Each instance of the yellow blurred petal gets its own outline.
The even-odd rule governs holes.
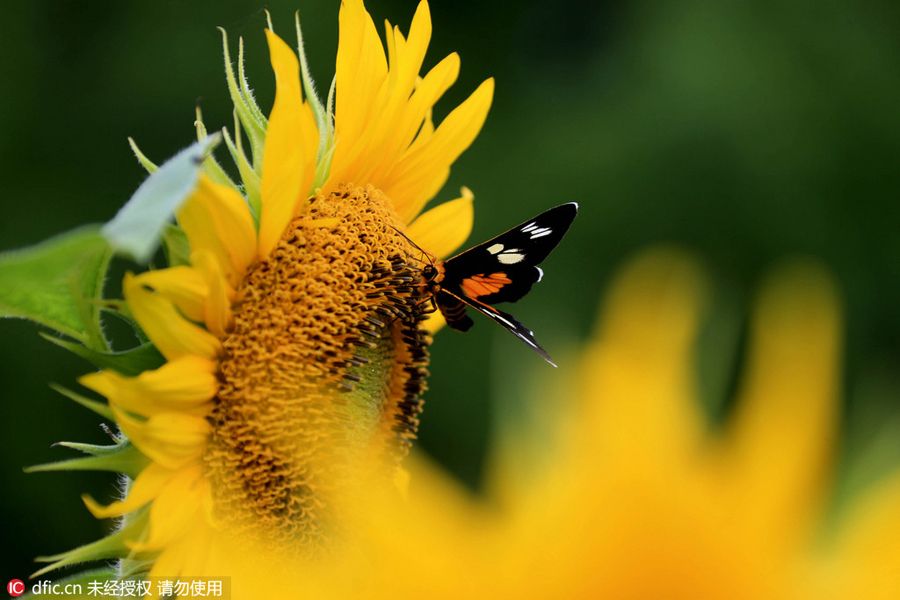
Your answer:
[[[267,130],[263,159],[261,190],[262,205],[260,219],[258,257],[263,260],[276,245],[299,205],[310,190],[315,172],[316,156],[318,149],[318,133],[313,113],[308,104],[303,102],[299,73],[299,61],[288,45],[268,29],[266,33],[270,51],[270,60],[276,79],[276,95]]]
[[[178,312],[172,302],[161,295],[145,288],[141,276],[134,276],[130,273],[125,276],[123,283],[123,293],[133,315],[148,337],[165,357],[171,361],[185,355],[196,355],[211,359],[217,357],[221,350],[221,344],[218,339],[207,331],[188,321]]]
[[[470,234],[473,226],[474,216],[473,204],[474,196],[469,189],[464,187],[461,191],[462,197],[442,204],[420,215],[407,229],[406,233],[413,241],[423,249],[434,254],[439,260],[448,257],[466,241]]]
[[[156,463],[151,463],[144,468],[131,486],[125,499],[121,501],[116,501],[105,507],[101,506],[89,496],[83,496],[82,498],[90,512],[97,518],[101,519],[124,515],[137,509],[155,499],[165,485],[177,473]]]
[[[203,528],[202,517],[198,519],[202,510],[203,498],[207,491],[207,484],[204,480],[199,466],[191,466],[180,471],[165,486],[154,501],[150,511],[150,536],[144,543],[132,545],[135,551],[140,551],[163,548],[174,540],[195,535],[197,530]]]
[[[705,285],[699,269],[691,258],[676,250],[660,249],[647,252],[631,262],[617,278],[605,304],[597,342],[587,355],[583,368],[582,389],[580,396],[585,404],[582,408],[590,418],[581,425],[586,436],[630,469],[663,468],[691,453],[701,440],[703,420],[694,401],[692,366],[693,345],[699,326],[699,319]]]
[[[836,588],[841,591],[833,597],[850,598],[864,598],[868,600],[893,600],[900,589],[900,500],[900,474],[894,473],[863,492],[848,508],[840,533],[833,542],[835,550],[825,566],[830,576],[826,579],[829,593]]]
[[[732,439],[733,467],[738,478],[734,492],[744,503],[746,510],[744,517],[753,526],[784,531],[786,535],[805,525],[814,514],[815,501],[824,490],[827,468],[833,456],[837,416],[837,397],[839,386],[838,358],[840,354],[841,332],[838,302],[834,285],[827,273],[815,263],[798,261],[784,266],[769,279],[759,299],[752,327],[746,378],[739,396]]]
[[[191,321],[203,322],[203,304],[208,292],[208,287],[199,273],[191,267],[185,266],[177,266],[169,268],[153,271],[141,274],[141,282],[150,287],[166,298],[172,301],[179,310]]]
[[[488,79],[479,86],[471,96],[447,116],[427,142],[412,152],[408,152],[398,163],[384,183],[382,189],[394,202],[398,213],[404,222],[410,222],[421,210],[424,205],[436,191],[435,181],[444,181],[450,166],[472,142],[480,131],[491,105],[494,87],[494,79]]]

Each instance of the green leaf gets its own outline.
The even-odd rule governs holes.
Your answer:
[[[68,350],[90,362],[99,369],[112,369],[125,376],[135,376],[147,370],[157,369],[165,363],[165,359],[152,344],[147,343],[126,351],[114,352],[96,351],[80,344],[67,341],[50,335],[42,334],[44,338],[53,343]]]
[[[117,252],[131,257],[140,264],[148,263],[158,247],[161,234],[175,213],[195,188],[202,163],[211,149],[221,141],[221,135],[217,133],[184,149],[163,164],[147,178],[113,219],[102,228],[102,233]]]
[[[111,254],[110,248],[96,226],[87,226],[50,239],[32,247],[0,254],[0,317],[25,318],[46,326],[99,350],[108,349],[100,328],[98,301],[101,295],[106,270]]]

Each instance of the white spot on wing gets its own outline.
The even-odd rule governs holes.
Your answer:
[[[486,249],[490,254],[496,254],[504,249],[503,245],[499,243],[497,243],[490,246]]]
[[[507,251],[497,256],[499,262],[507,265],[516,264],[520,262],[524,259],[524,255],[516,252],[511,252]]]
[[[537,282],[540,282],[543,276],[543,271],[541,268],[537,267],[534,267],[537,269],[538,273],[538,277]]]
[[[534,239],[546,236],[552,234],[552,229],[548,228],[536,229],[531,235],[529,239]]]
[[[535,222],[532,222],[522,227],[521,231],[526,233],[531,231],[537,228]]]

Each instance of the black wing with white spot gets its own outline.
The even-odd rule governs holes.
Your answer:
[[[487,316],[515,335],[542,356],[546,361],[555,366],[548,354],[536,341],[532,332],[510,315],[490,306],[499,302],[514,302],[522,298],[544,274],[538,266],[558,244],[568,230],[577,214],[577,203],[568,203],[551,209],[490,240],[468,250],[438,265],[443,275],[436,293],[436,303],[450,326],[465,332],[472,324],[464,309],[466,304]]]
[[[444,262],[445,277],[440,286],[464,299],[469,298],[487,304],[502,302],[514,302],[523,297],[544,274],[538,266],[559,243],[571,225],[578,211],[578,205],[573,202],[555,207],[503,233]]]

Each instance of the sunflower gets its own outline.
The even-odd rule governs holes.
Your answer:
[[[416,434],[428,364],[427,296],[419,283],[425,259],[415,246],[442,257],[461,245],[471,230],[473,195],[464,187],[461,197],[422,214],[423,208],[443,187],[453,162],[470,145],[483,125],[492,99],[493,81],[487,80],[435,127],[431,109],[459,74],[459,57],[451,53],[423,76],[419,75],[432,33],[428,3],[419,4],[407,36],[388,24],[385,49],[369,14],[360,0],[347,0],[341,4],[336,72],[327,103],[320,102],[306,68],[301,38],[299,56],[269,27],[266,33],[276,84],[275,103],[267,119],[258,108],[243,75],[243,46],[235,76],[223,31],[226,72],[236,116],[234,136],[226,135],[226,143],[242,177],[237,185],[211,156],[205,160],[194,189],[176,214],[178,225],[165,234],[169,267],[124,276],[122,313],[163,359],[158,367],[133,374],[113,367],[81,377],[80,383],[109,401],[97,410],[115,421],[121,433],[115,446],[91,464],[116,465],[129,477],[124,498],[104,506],[85,496],[87,507],[98,518],[119,518],[118,530],[102,541],[53,557],[40,574],[73,562],[121,557],[118,578],[175,577],[182,575],[228,575],[223,549],[253,546],[314,561],[347,538],[346,500],[364,483],[403,493],[404,473],[400,464]],[[133,144],[139,159],[151,171],[157,169]],[[198,137],[208,137],[198,112]]]

